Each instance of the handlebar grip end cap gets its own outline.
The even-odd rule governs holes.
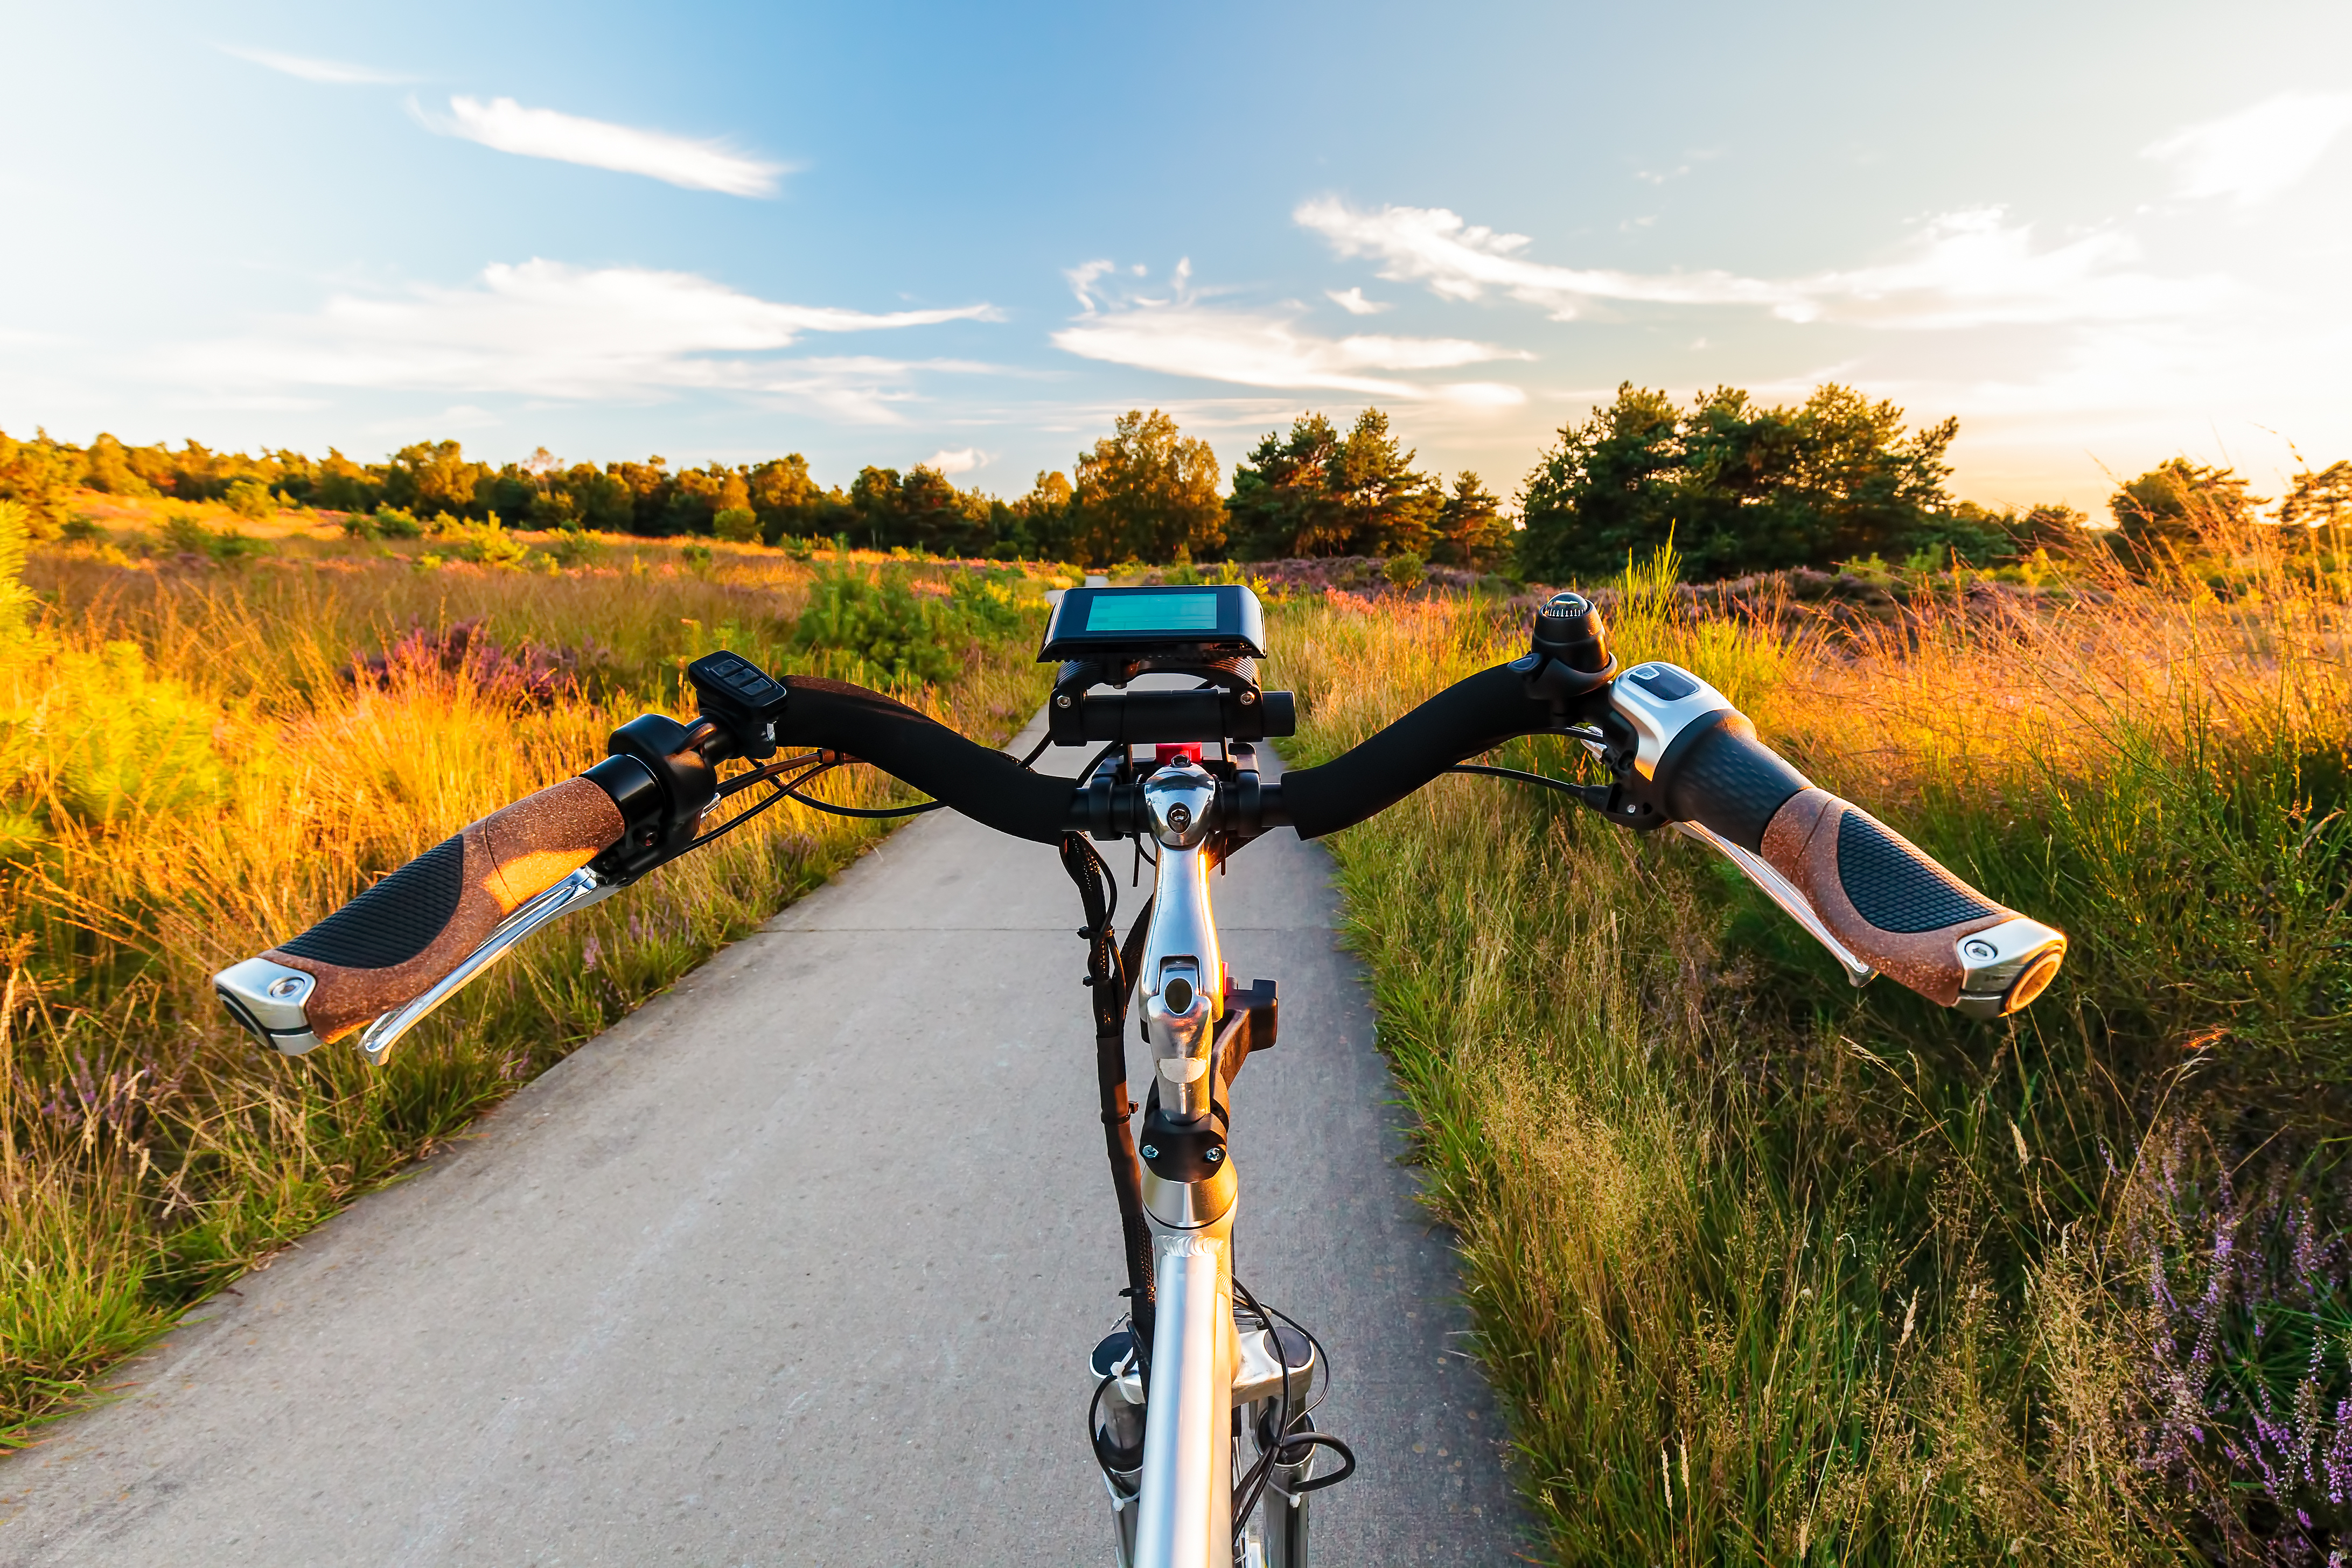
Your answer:
[[[264,1048],[288,1056],[303,1054],[322,1043],[309,1020],[304,1007],[316,983],[314,975],[259,956],[242,961],[217,973],[214,978],[215,993],[236,1021]]]
[[[2020,1011],[2035,1000],[2057,976],[2068,946],[2065,933],[2021,915],[1994,926],[1960,938],[1957,946],[1963,970],[1961,992],[1954,1009],[1972,1019],[1993,1019]]]

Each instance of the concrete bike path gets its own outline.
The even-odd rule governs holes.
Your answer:
[[[361,1201],[123,1372],[130,1391],[0,1465],[0,1564],[430,1565],[612,1564],[1093,1565],[1112,1560],[1106,1496],[1084,1439],[1087,1351],[1118,1315],[1118,1239],[1097,1121],[1076,897],[1050,847],[1012,841],[944,811],[919,821],[532,1083],[409,1181]],[[1359,1476],[1315,1499],[1319,1564],[1471,1565],[1514,1562],[1522,1548],[1492,1400],[1457,1336],[1465,1326],[1448,1240],[1419,1210],[1357,966],[1335,946],[1328,860],[1285,830],[1249,848],[1213,888],[1230,967],[1282,982],[1282,1042],[1238,1079],[1233,1148],[1244,1187],[1238,1253],[1243,1281],[1323,1336],[1339,1377],[1319,1422],[1355,1446]]]

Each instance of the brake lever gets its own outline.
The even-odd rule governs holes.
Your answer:
[[[373,1066],[382,1066],[390,1048],[423,1019],[524,938],[565,914],[586,907],[617,892],[623,884],[583,866],[526,903],[501,923],[451,971],[421,995],[401,1007],[379,1016],[362,1034],[357,1044]]]
[[[1831,932],[1807,898],[1760,857],[1694,821],[1679,821],[1674,824],[1682,833],[1721,852],[1784,912],[1813,936],[1843,967],[1851,985],[1859,988],[1875,977],[1879,971],[1861,960]]]

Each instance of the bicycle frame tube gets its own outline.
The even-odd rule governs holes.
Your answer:
[[[1238,1351],[1233,1316],[1231,1206],[1216,1222],[1188,1231],[1154,1223],[1158,1301],[1137,1524],[1135,1568],[1228,1568],[1233,1560],[1232,1488],[1234,1384]]]
[[[1233,1562],[1234,1387],[1239,1351],[1234,1319],[1233,1232],[1238,1182],[1228,1160],[1192,1179],[1170,1179],[1146,1166],[1141,1190],[1153,1240],[1156,1300],[1135,1543],[1134,1568],[1230,1568]],[[1208,890],[1205,838],[1213,782],[1194,765],[1162,768],[1144,787],[1159,851],[1153,904],[1139,989],[1160,1104],[1176,1122],[1208,1126],[1214,1093],[1216,1020],[1223,1005],[1223,969]]]

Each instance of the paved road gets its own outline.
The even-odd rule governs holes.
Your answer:
[[[133,1390],[0,1466],[0,1563],[146,1565],[481,1564],[1105,1564],[1111,1555],[1103,1490],[1083,1438],[1087,1352],[1117,1317],[1120,1255],[1096,1115],[1076,896],[1049,848],[1010,842],[944,812],[915,822],[842,876],[541,1078],[410,1181],[366,1199],[212,1305],[132,1370]],[[1319,1329],[1339,1374],[1323,1423],[1355,1444],[1360,1478],[1318,1497],[1318,1563],[1444,1565],[1513,1562],[1520,1520],[1496,1463],[1497,1418],[1474,1365],[1453,1352],[1462,1324],[1449,1247],[1417,1211],[1355,966],[1334,946],[1326,860],[1284,830],[1240,856],[1215,889],[1230,965],[1283,984],[1283,1040],[1237,1081],[1234,1147],[1244,1190],[1239,1257],[1244,1281]]]

